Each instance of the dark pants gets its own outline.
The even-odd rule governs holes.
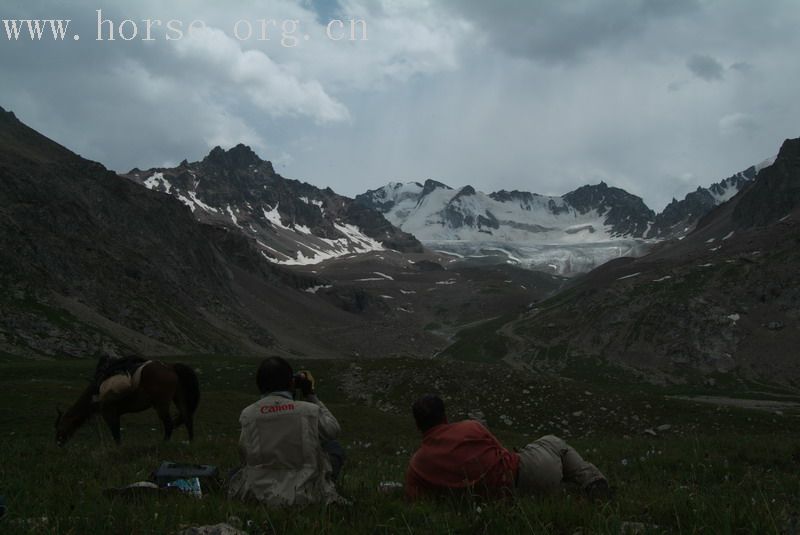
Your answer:
[[[339,476],[346,459],[346,454],[338,441],[334,440],[331,440],[326,442],[322,443],[322,448],[327,454],[330,460],[332,468],[332,474],[331,478],[334,482],[338,481]]]

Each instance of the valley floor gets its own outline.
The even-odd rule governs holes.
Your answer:
[[[63,450],[54,445],[55,406],[68,407],[86,383],[94,364],[89,361],[33,361],[0,357],[0,493],[8,502],[8,514],[0,520],[1,533],[175,533],[185,527],[233,521],[251,533],[566,533],[797,533],[800,514],[800,413],[793,407],[759,411],[672,398],[676,395],[712,395],[736,398],[736,392],[682,392],[595,382],[528,376],[500,364],[470,363],[444,359],[426,360],[401,359],[294,362],[311,369],[318,378],[320,397],[341,421],[348,460],[342,480],[342,493],[352,501],[352,506],[275,510],[228,501],[222,494],[210,494],[199,500],[179,495],[135,502],[104,497],[103,490],[147,479],[151,471],[165,460],[216,464],[224,474],[237,464],[238,413],[256,398],[254,382],[255,358],[207,357],[181,358],[199,370],[202,390],[195,443],[185,443],[185,430],[178,429],[171,443],[162,443],[160,425],[153,411],[123,417],[123,443],[116,448],[101,421],[88,422]],[[607,474],[617,495],[610,503],[590,504],[569,488],[562,496],[545,499],[522,497],[487,504],[475,497],[411,504],[400,495],[376,492],[382,481],[402,481],[405,465],[420,441],[408,409],[415,398],[426,391],[444,395],[452,421],[474,410],[484,412],[490,428],[508,447],[519,447],[543,434],[560,434]]]

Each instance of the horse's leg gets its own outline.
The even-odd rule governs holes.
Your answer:
[[[180,425],[186,425],[189,439],[191,442],[193,439],[193,416],[189,411],[187,404],[183,396],[179,393],[174,400],[176,406],[180,414],[175,419],[173,424],[176,429]]]
[[[168,401],[154,405],[155,410],[157,411],[158,415],[162,422],[164,429],[164,441],[170,440],[173,429],[173,423],[172,418],[170,414],[169,407],[169,401]]]
[[[187,409],[184,408],[187,412],[182,416],[183,422],[186,426],[188,434],[189,441],[193,441],[193,414],[189,413]]]
[[[102,415],[111,432],[113,438],[117,445],[121,444],[120,427],[120,415],[115,409],[109,406],[105,406],[102,410]]]
[[[185,419],[185,424],[187,428],[189,440],[192,441],[194,433],[193,428],[193,414],[188,414]]]

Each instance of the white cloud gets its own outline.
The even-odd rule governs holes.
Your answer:
[[[332,41],[320,36],[325,36],[325,25],[317,22],[307,27],[314,38],[293,49],[287,58],[296,69],[304,71],[324,81],[325,85],[336,91],[357,91],[390,90],[395,84],[404,83],[417,76],[430,76],[458,69],[463,62],[465,47],[477,37],[472,25],[461,17],[453,16],[434,2],[427,0],[409,0],[402,2],[391,0],[342,0],[336,15],[344,21],[361,20],[366,22],[368,41]]]
[[[721,133],[725,136],[733,136],[743,134],[749,136],[753,134],[759,127],[758,122],[750,115],[745,113],[737,112],[723,116],[719,121],[719,128]]]
[[[227,87],[228,92],[238,92],[259,110],[273,117],[288,115],[306,115],[323,122],[345,120],[349,117],[346,107],[326,93],[319,80],[301,80],[276,63],[264,52],[257,50],[243,50],[239,43],[219,29],[204,28],[190,34],[176,43],[175,50],[179,60],[192,63],[193,67],[209,75],[208,84]]]

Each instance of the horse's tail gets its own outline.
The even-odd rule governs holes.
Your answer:
[[[200,389],[198,377],[193,369],[185,364],[176,363],[171,366],[178,377],[179,385],[179,390],[175,400],[180,412],[180,414],[174,423],[176,427],[182,424],[186,424],[189,435],[190,441],[193,437],[193,416],[197,409],[200,399]]]

